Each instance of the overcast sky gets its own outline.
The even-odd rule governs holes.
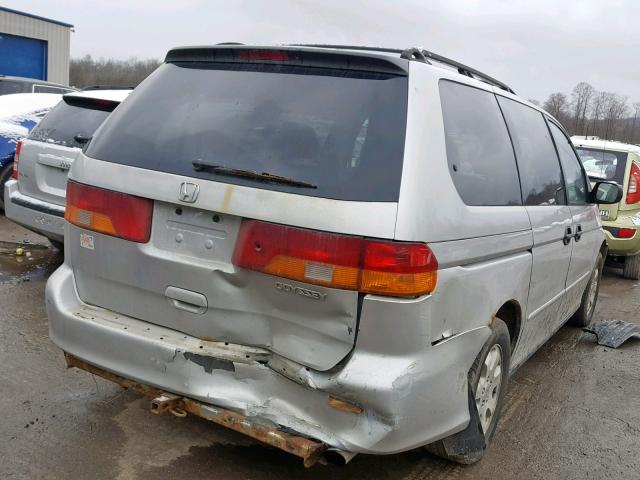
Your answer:
[[[538,0],[534,1],[462,0],[328,0],[322,1],[300,0],[173,0],[3,0],[3,6],[75,24],[71,39],[71,51],[73,58],[89,54],[98,57],[129,58],[162,58],[170,46],[208,44],[226,41],[260,44],[287,43],[333,43],[399,47],[420,46],[474,67],[507,83],[521,96],[544,101],[549,93],[557,91],[569,92],[578,81],[588,81],[597,89],[628,95],[631,101],[640,101],[640,0]]]

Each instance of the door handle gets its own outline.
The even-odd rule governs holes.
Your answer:
[[[582,233],[582,229],[581,225],[578,225],[576,229],[576,233],[574,234],[574,238],[576,242],[580,240]]]
[[[569,244],[573,236],[572,229],[571,227],[567,227],[566,230],[566,232],[563,238],[563,243],[565,246]]]
[[[202,294],[177,287],[169,286],[165,292],[165,296],[173,307],[182,310],[195,314],[202,314],[206,312],[208,307],[208,303],[206,297]]]

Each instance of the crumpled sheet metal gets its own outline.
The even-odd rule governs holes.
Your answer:
[[[633,337],[640,339],[640,325],[630,323],[620,320],[606,320],[593,323],[582,330],[596,335],[598,344],[612,348],[617,348],[630,338]]]

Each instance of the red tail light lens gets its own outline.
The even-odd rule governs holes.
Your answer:
[[[65,217],[68,222],[83,228],[135,242],[144,243],[148,242],[150,237],[152,220],[153,201],[148,199],[81,184],[70,180],[67,184],[67,203]]]
[[[628,205],[633,204],[640,202],[640,169],[636,163],[632,163],[631,168],[629,182],[627,192],[626,202]]]
[[[621,238],[627,239],[632,238],[635,236],[636,230],[631,228],[620,228],[618,231],[616,237]]]
[[[634,237],[636,233],[636,229],[630,228],[606,227],[603,228],[612,234],[612,236],[616,238],[629,239]]]
[[[16,148],[14,156],[14,160],[12,170],[12,178],[17,179],[18,179],[18,171],[19,157],[21,152],[23,141],[21,140],[17,142]]]
[[[436,286],[438,265],[435,256],[426,244],[372,240],[253,221],[244,221],[240,230],[232,262],[237,266],[303,282],[331,287],[384,295],[413,297],[432,292]]]
[[[271,61],[278,62],[285,62],[289,60],[289,57],[286,51],[268,50],[246,50],[239,52],[239,58],[244,61],[251,62]]]

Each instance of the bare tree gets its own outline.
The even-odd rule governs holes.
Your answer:
[[[594,93],[593,87],[588,82],[580,82],[574,89],[571,95],[572,99],[571,103],[571,107],[573,119],[573,134],[577,134],[584,133],[587,115],[590,103]]]
[[[629,108],[627,104],[628,98],[614,93],[607,93],[604,111],[604,119],[605,138],[610,139],[623,139],[623,128],[621,128],[621,121],[629,112]]]
[[[601,121],[604,115],[605,106],[607,102],[608,92],[595,92],[594,90],[589,106],[588,117],[589,115],[588,122],[586,119],[586,126],[585,135],[603,136]]]
[[[564,124],[567,118],[569,109],[569,101],[566,95],[560,92],[556,92],[551,94],[544,104],[543,107],[547,112]]]
[[[527,101],[539,107],[541,105],[540,101],[539,101],[535,99],[529,98]]]
[[[125,86],[135,87],[160,65],[160,61],[153,59],[142,60],[135,58],[124,60],[104,59],[102,58],[97,60],[88,55],[79,59],[72,59],[70,63],[70,84],[79,88],[96,85]]]
[[[634,115],[632,120],[630,124],[630,133],[627,137],[628,143],[639,143],[638,137],[636,134],[636,129],[639,117],[640,117],[640,102],[633,103]]]

